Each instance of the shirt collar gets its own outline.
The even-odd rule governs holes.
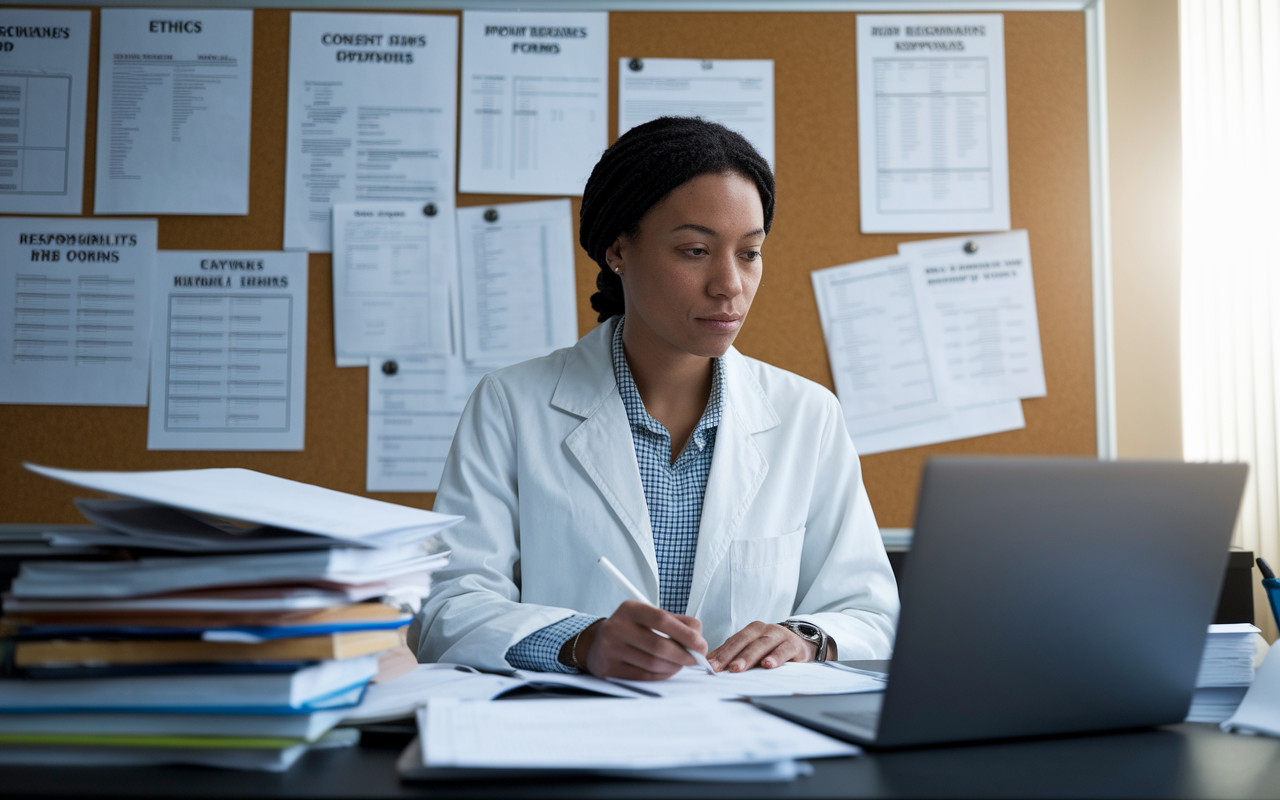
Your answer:
[[[640,429],[669,438],[669,433],[663,425],[649,414],[643,404],[625,356],[622,333],[625,322],[625,316],[618,321],[612,341],[612,359],[615,378],[632,429]],[[707,405],[691,438],[691,442],[701,450],[707,445],[709,432],[716,428],[720,423],[724,401],[722,376],[723,370],[723,357],[713,359],[713,383]]]

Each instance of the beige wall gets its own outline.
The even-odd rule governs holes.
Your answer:
[[[1121,458],[1181,458],[1179,339],[1180,231],[1181,217],[1181,163],[1178,0],[1112,0],[1106,3],[1106,57],[1108,108],[1118,451]]]

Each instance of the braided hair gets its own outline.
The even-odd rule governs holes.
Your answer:
[[[735,173],[755,183],[760,195],[766,234],[771,227],[775,203],[775,179],[768,163],[743,136],[719,124],[697,118],[662,117],[628,130],[602,155],[585,186],[580,215],[580,244],[601,269],[596,281],[599,291],[591,296],[591,307],[598,312],[600,322],[625,312],[622,280],[606,263],[606,253],[620,235],[635,236],[645,214],[678,187],[701,175]]]

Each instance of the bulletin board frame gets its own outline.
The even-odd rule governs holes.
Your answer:
[[[864,13],[976,13],[1073,12],[1081,15],[1083,46],[1083,105],[1087,164],[1087,210],[1077,208],[1081,232],[1087,226],[1088,276],[1089,321],[1075,326],[1077,334],[1091,334],[1091,343],[1075,356],[1091,358],[1092,419],[1086,419],[1079,402],[1071,419],[1056,419],[1050,425],[1067,425],[1075,430],[1071,445],[1059,448],[1014,443],[987,449],[978,438],[974,447],[924,448],[905,460],[884,459],[884,454],[863,458],[869,491],[887,536],[910,525],[919,467],[929,452],[979,452],[1083,455],[1116,459],[1114,348],[1112,316],[1106,102],[1105,89],[1105,0],[631,0],[555,1],[543,0],[381,0],[366,5],[344,0],[260,0],[252,3],[217,0],[198,0],[182,4],[204,8],[253,8],[257,10],[410,11],[447,12],[478,10],[654,12],[675,15],[672,20],[693,19],[699,14],[726,12],[805,14]],[[0,405],[0,479],[5,485],[0,511],[0,522],[79,522],[70,500],[77,490],[51,484],[22,470],[19,462],[27,460],[73,468],[106,469],[161,469],[200,466],[246,466],[363,495],[364,449],[336,451],[326,445],[312,446],[313,431],[335,424],[359,426],[363,445],[364,415],[352,420],[331,409],[316,409],[308,397],[308,447],[303,453],[265,454],[192,453],[175,463],[145,450],[145,409],[113,409]],[[584,254],[578,253],[579,332],[585,333],[595,321],[587,303],[595,276],[583,271]],[[264,97],[274,102],[282,98],[259,93],[259,69],[287,69],[287,53],[262,61],[255,41],[255,117]],[[90,127],[86,145],[91,151],[97,98],[92,77],[96,72],[98,16],[95,12],[90,57]],[[41,446],[58,435],[85,444],[95,456],[78,463],[65,457],[71,448]],[[166,217],[162,217],[161,249],[213,248],[219,223],[211,222],[211,234],[184,245],[162,235]],[[93,9],[108,7],[162,7],[175,5],[163,0],[109,0],[92,4]],[[610,50],[610,134],[616,135],[616,57],[621,54]],[[330,316],[329,327],[313,325],[308,335],[310,348],[332,342],[331,305],[320,305]],[[881,463],[893,477],[892,497],[879,497],[871,475]],[[119,432],[94,438],[95,426],[109,426],[122,414],[142,415],[141,430],[134,419]],[[395,502],[430,507],[433,494],[371,494]],[[533,197],[458,195],[459,205],[541,199]],[[284,128],[276,125],[279,141],[256,155],[255,169],[266,159],[283,159]],[[93,154],[86,152],[85,216],[91,216]],[[65,2],[35,1],[16,4],[27,7],[86,8]],[[329,267],[327,254],[320,265],[311,254],[312,282]],[[280,219],[284,208],[251,208],[250,212]],[[1038,304],[1043,304],[1035,245],[1036,230],[1032,230]],[[359,461],[359,485],[352,485],[351,459]],[[857,259],[809,263],[806,271]],[[116,458],[124,436],[128,438],[129,457]],[[307,467],[289,466],[288,457],[307,459]],[[666,51],[626,54],[653,57],[675,55]],[[324,391],[308,375],[309,392]],[[1092,441],[1086,443],[1080,431],[1092,427]],[[822,381],[821,370],[811,368],[809,377]],[[218,249],[263,249],[255,246],[227,246]],[[282,87],[286,79],[281,75],[271,78]],[[332,481],[328,476],[342,473],[347,478]],[[888,250],[857,257],[890,254]],[[805,301],[793,290],[795,303]],[[710,58],[736,57],[716,53]],[[312,303],[323,299],[312,292]],[[826,364],[824,349],[818,357]]]

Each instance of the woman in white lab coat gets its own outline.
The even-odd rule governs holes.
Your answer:
[[[825,387],[742,355],[732,347],[764,273],[761,251],[774,211],[774,180],[768,165],[742,136],[700,119],[663,118],[627,131],[602,157],[585,188],[579,241],[602,269],[592,303],[602,322],[573,347],[487,375],[469,400],[445,466],[434,510],[466,517],[443,534],[453,553],[409,633],[420,660],[455,662],[493,669],[518,667],[661,680],[695,661],[680,645],[707,655],[715,669],[733,671],[829,658],[888,659],[898,608],[897,591],[838,402]],[[628,600],[596,563],[605,556],[655,605]]]

